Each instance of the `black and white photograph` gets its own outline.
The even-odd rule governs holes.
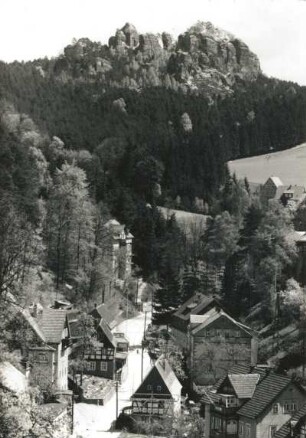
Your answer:
[[[0,438],[306,438],[306,0],[190,0],[186,1],[94,0],[0,0]]]

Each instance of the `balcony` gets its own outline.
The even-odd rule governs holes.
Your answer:
[[[235,415],[237,411],[239,408],[239,406],[229,407],[224,406],[226,405],[216,404],[211,407],[213,413],[214,411],[225,417]]]
[[[238,432],[233,432],[217,431],[211,430],[210,435],[211,438],[238,438]]]

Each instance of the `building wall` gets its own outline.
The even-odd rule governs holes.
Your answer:
[[[251,436],[247,437],[245,426],[244,429],[244,434],[238,436],[241,438],[271,438],[271,426],[276,426],[276,430],[280,429],[282,425],[286,423],[292,417],[292,412],[284,412],[285,407],[285,403],[296,404],[296,411],[303,406],[305,402],[305,397],[297,387],[292,383],[279,397],[264,414],[261,418],[257,419],[257,421],[248,419],[247,417],[240,417],[238,421],[244,425],[249,424],[251,425]],[[274,409],[274,405],[277,405],[277,413]]]
[[[29,361],[31,365],[30,379],[34,385],[37,384],[42,388],[45,389],[52,387],[56,382],[56,358],[56,353],[52,351],[48,350],[36,350],[34,349],[29,351]]]
[[[85,364],[85,369],[84,373],[89,375],[93,375],[104,378],[109,379],[114,379],[115,367],[115,362],[113,358],[113,360],[109,360],[105,359],[106,360],[94,359],[86,359]]]
[[[174,327],[171,327],[171,332],[173,335],[175,339],[175,342],[182,348],[187,349],[188,347],[188,337],[187,333],[181,331]]]
[[[203,385],[212,384],[223,375],[235,364],[250,364],[256,355],[254,350],[252,354],[252,347],[256,349],[256,343],[252,343],[252,337],[245,332],[224,316],[221,316],[207,327],[195,333],[190,333],[190,365],[192,380],[196,385]]]
[[[63,347],[62,343],[52,346],[57,349],[56,360],[56,385],[57,389],[63,390],[67,390],[68,388],[68,359],[69,349],[67,348],[63,348]]]
[[[275,184],[270,180],[272,179],[268,179],[261,189],[261,196],[264,202],[266,202],[270,199],[274,198],[276,193],[276,188]]]

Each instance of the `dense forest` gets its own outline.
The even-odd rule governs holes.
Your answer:
[[[75,285],[73,301],[92,300],[101,287],[101,255],[103,251],[102,225],[111,215],[125,224],[134,234],[134,262],[143,278],[162,286],[156,296],[157,307],[162,305],[166,314],[196,289],[203,288],[208,293],[223,294],[230,307],[233,293],[241,298],[242,313],[271,292],[276,252],[288,274],[279,278],[280,287],[284,287],[294,257],[294,250],[283,240],[292,226],[292,218],[282,217],[283,229],[275,218],[286,214],[277,210],[268,212],[251,193],[248,182],[241,182],[228,174],[226,162],[231,159],[285,149],[306,140],[306,89],[295,84],[268,78],[261,74],[251,80],[236,78],[229,93],[206,93],[159,82],[135,89],[122,85],[123,68],[117,83],[86,77],[79,69],[77,77],[71,77],[72,61],[68,66],[66,56],[53,60],[40,60],[24,63],[0,64],[0,147],[1,233],[2,245],[0,282],[1,292],[32,289],[26,282],[38,282],[33,289],[44,290],[49,287],[60,289],[67,283]],[[207,230],[195,230],[192,246],[173,218],[167,220],[159,213],[158,205],[202,213],[210,216]],[[273,226],[279,229],[279,242],[276,238],[271,248],[264,248],[262,254],[255,251],[262,243],[255,241]],[[265,266],[269,270],[264,278],[261,262],[270,256]],[[70,77],[63,80],[62,74],[66,67]],[[56,74],[61,62],[61,78]],[[40,272],[37,280],[32,270]],[[247,254],[248,267],[243,263]],[[90,51],[83,60],[90,59]],[[275,252],[276,243],[281,249]]]

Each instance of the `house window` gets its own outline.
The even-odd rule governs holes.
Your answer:
[[[239,436],[241,436],[241,438],[244,434],[244,424],[243,422],[239,422]]]
[[[293,412],[297,410],[297,406],[296,402],[290,401],[286,401],[284,404],[283,408],[283,412],[285,413],[289,413]]]
[[[87,371],[95,371],[96,369],[96,363],[93,361],[89,362],[87,362],[85,366],[86,366]]]
[[[273,414],[278,414],[278,403],[275,403],[273,406]]]
[[[152,391],[152,385],[147,385],[147,389],[148,391]]]
[[[246,438],[250,438],[251,436],[251,425],[247,423],[246,422],[245,429],[245,436]]]
[[[161,385],[158,385],[157,388],[157,392],[161,392],[162,388]]]
[[[107,362],[103,361],[101,363],[101,371],[107,371],[108,369],[108,367],[107,364],[108,366]]]
[[[47,355],[44,353],[39,353],[36,360],[39,363],[46,363],[48,362]]]
[[[270,438],[273,438],[275,435],[277,430],[277,426],[273,425],[271,425],[270,428]]]
[[[209,337],[210,335],[210,331],[208,330],[206,330],[206,336]]]

